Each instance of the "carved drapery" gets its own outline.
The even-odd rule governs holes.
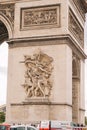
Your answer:
[[[53,25],[59,26],[59,19],[60,21],[59,14],[59,10],[60,10],[59,5],[57,6],[50,7],[52,6],[44,7],[29,8],[25,9],[27,8],[21,9],[21,15],[22,19],[21,24],[21,29],[24,29],[32,27],[47,26],[45,25],[50,26],[48,25],[53,26],[55,26]]]
[[[83,49],[84,47],[84,30],[79,22],[71,10],[70,8],[69,13],[69,30],[77,40],[81,46]]]
[[[5,15],[10,21],[12,24],[13,26],[14,22],[14,4],[0,4],[0,13]]]
[[[24,58],[24,62],[26,67],[25,78],[25,83],[23,85],[24,88],[26,93],[27,97],[49,97],[51,93],[52,86],[51,79],[50,80],[51,76],[53,67],[52,66],[53,59],[46,54],[44,54],[44,53],[40,51],[40,52],[33,55],[34,56],[25,55]]]

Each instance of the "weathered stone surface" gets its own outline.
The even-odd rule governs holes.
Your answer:
[[[7,35],[9,47],[8,75],[7,103],[6,122],[10,123],[14,122],[15,123],[28,123],[33,121],[48,120],[63,120],[74,121],[80,123],[84,123],[84,87],[83,89],[84,83],[84,61],[87,56],[84,51],[84,38],[83,40],[84,32],[84,24],[85,20],[84,17],[86,9],[85,1],[81,4],[82,1],[76,0],[42,0],[0,0],[0,33],[1,35],[6,33]],[[37,53],[35,52],[41,50]]]
[[[26,9],[21,9],[21,15],[22,19],[21,24],[21,29],[27,29],[31,27],[32,30],[33,27],[37,27],[37,28],[41,26],[48,26],[46,27],[51,26],[58,26],[58,27],[60,26],[59,21],[59,10],[60,12],[59,6],[51,6],[51,7],[49,6],[47,7],[40,8],[42,7],[34,8],[29,8],[31,9],[27,8],[28,9],[24,8]]]

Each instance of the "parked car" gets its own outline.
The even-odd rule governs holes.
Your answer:
[[[3,123],[1,124],[0,125],[0,130],[10,130],[10,124]]]
[[[10,130],[38,130],[36,127],[28,125],[14,125],[10,127]]]

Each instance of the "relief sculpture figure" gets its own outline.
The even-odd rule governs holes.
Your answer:
[[[52,87],[52,84],[50,79],[51,77],[53,67],[52,66],[53,59],[47,55],[43,53],[40,50],[39,53],[32,55],[34,56],[25,55],[24,58],[24,62],[26,67],[25,78],[25,83],[23,84],[27,97],[45,97],[50,95]]]

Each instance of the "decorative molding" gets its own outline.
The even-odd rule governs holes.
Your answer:
[[[35,27],[52,26],[52,27],[57,26],[59,27],[60,25],[60,16],[59,18],[60,9],[59,5],[57,6],[53,5],[55,6],[38,7],[28,8],[22,8],[21,11],[21,19],[22,17],[21,25],[21,29],[26,29]]]
[[[81,108],[79,108],[79,110],[85,112],[86,110],[87,109]]]
[[[12,103],[9,105],[14,106],[19,106],[32,105],[52,105],[57,106],[55,105],[60,106],[67,106],[72,108],[72,104],[67,103],[63,103],[53,102],[47,101],[49,102],[43,102],[39,101],[41,102],[28,102],[16,103]]]
[[[63,44],[67,44],[71,46],[71,48],[75,51],[73,52],[77,52],[81,58],[81,59],[85,60],[83,59],[87,59],[87,57],[86,53],[85,53],[83,48],[79,45],[78,41],[74,39],[75,38],[70,35],[72,34],[68,34],[64,35],[60,35],[60,36],[58,35],[44,36],[31,37],[19,38],[13,38],[8,40],[7,43],[9,44],[9,48],[23,47],[32,46],[36,46],[40,45],[38,46],[49,45],[58,45],[62,43]],[[53,40],[57,41],[58,42],[53,42]],[[44,42],[39,42],[42,41]],[[48,41],[50,42],[47,42]]]
[[[84,30],[79,22],[71,10],[70,8],[69,13],[69,30],[78,41],[81,47],[84,48]]]
[[[25,78],[25,83],[23,85],[24,88],[27,96],[27,98],[32,97],[49,97],[51,93],[52,85],[51,78],[50,80],[51,76],[53,67],[52,66],[53,59],[46,54],[45,54],[39,50],[39,52],[34,54],[32,55],[34,56],[26,55],[24,57],[24,63],[26,67]]]
[[[0,4],[0,13],[4,14],[10,21],[12,24],[13,26],[14,24],[14,4],[12,3],[8,4]]]

